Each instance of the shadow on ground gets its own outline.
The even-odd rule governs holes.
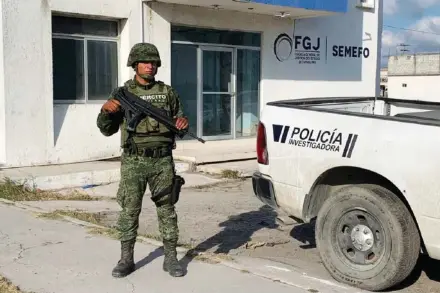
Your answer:
[[[315,223],[313,220],[312,222],[303,224],[297,225],[291,230],[290,235],[293,238],[304,244],[299,246],[300,248],[305,249],[311,249],[316,248],[315,235]]]
[[[440,266],[440,261],[435,260],[430,258],[426,255],[421,254],[415,268],[410,276],[403,282],[397,286],[389,289],[383,292],[392,292],[401,290],[409,287],[413,285],[418,282],[422,274],[425,273],[428,279],[434,282],[440,282],[440,270],[438,269]],[[311,222],[298,225],[293,228],[290,233],[290,236],[304,244],[299,246],[299,247],[303,249],[311,249],[316,248],[315,233],[315,222]]]
[[[411,286],[418,282],[422,274],[425,273],[427,278],[432,281],[439,283],[440,281],[440,270],[438,269],[440,266],[440,261],[435,260],[430,258],[426,255],[421,255],[417,263],[415,268],[410,276],[400,284],[383,292],[392,292],[401,290]]]
[[[231,250],[238,249],[250,241],[253,234],[262,228],[274,229],[278,228],[278,224],[276,222],[277,213],[271,208],[267,206],[263,206],[258,210],[244,213],[229,217],[229,219],[219,224],[220,227],[223,227],[223,230],[202,242],[192,249],[182,258],[181,263],[185,270],[187,270],[188,265],[198,253],[207,251],[217,246],[217,249],[212,253],[219,254],[228,254]]]
[[[157,258],[163,256],[163,249],[162,247],[158,247],[158,248],[151,252],[145,257],[141,260],[136,263],[135,265],[135,269],[138,270],[143,267],[152,262]]]

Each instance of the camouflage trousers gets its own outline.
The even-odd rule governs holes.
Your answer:
[[[148,184],[152,197],[171,185],[175,173],[173,157],[169,156],[158,158],[152,158],[137,156],[131,156],[123,154],[121,158],[121,178],[117,194],[117,200],[122,209],[117,222],[117,229],[119,233],[119,240],[124,241],[136,238],[139,225],[139,217],[142,207],[142,200]],[[169,204],[169,194],[167,194],[159,200],[167,203],[156,207],[158,219],[159,229],[163,240],[177,242],[179,233],[177,222],[177,216],[174,205]]]

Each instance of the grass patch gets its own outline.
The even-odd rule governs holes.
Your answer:
[[[236,170],[232,170],[226,169],[221,171],[221,176],[222,178],[233,179],[237,179],[241,178],[240,173],[240,172]]]
[[[1,276],[0,277],[0,293],[28,293],[24,291],[23,291],[17,286],[13,285],[9,280]],[[32,292],[27,292],[30,293]]]
[[[214,253],[209,253],[203,252],[205,253],[198,254],[194,252],[195,253],[190,253],[190,254],[194,260],[202,261],[203,262],[213,264],[217,264],[222,262],[223,261],[234,261],[233,257],[227,254],[219,253],[220,254]]]
[[[62,219],[64,215],[73,218],[86,222],[94,224],[99,225],[101,224],[102,218],[100,214],[98,213],[92,213],[77,211],[59,210],[55,210],[55,211],[47,213],[42,213],[37,216],[41,218],[52,219]]]
[[[118,232],[117,230],[113,228],[95,227],[91,227],[88,229],[88,233],[91,234],[95,235],[106,236],[112,239],[118,240]]]
[[[212,264],[217,264],[221,262],[219,259],[217,259],[204,255],[198,255],[194,257],[194,260],[196,260],[207,263]]]
[[[7,178],[0,181],[0,198],[16,202],[17,201],[41,201],[60,200],[91,201],[100,199],[101,198],[91,196],[86,194],[82,194],[76,191],[70,193],[65,195],[52,191],[46,191],[28,187],[26,184],[18,184]]]

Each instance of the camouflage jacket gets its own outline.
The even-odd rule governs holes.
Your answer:
[[[183,117],[183,108],[178,94],[172,87],[159,81],[155,81],[146,86],[141,85],[134,78],[125,82],[124,86],[132,93],[141,98],[148,101],[155,106],[167,110],[174,117]],[[165,126],[159,123],[152,118],[146,116],[138,125],[136,129],[136,134],[133,138],[135,143],[138,148],[144,148],[170,145],[174,145],[174,134],[168,130]],[[115,113],[106,113],[101,110],[97,118],[97,125],[103,135],[110,136],[121,130],[121,147],[125,146],[128,136],[126,129],[127,122],[124,111],[121,106],[119,111]],[[109,99],[113,98],[113,93],[120,88],[116,88],[109,97]]]

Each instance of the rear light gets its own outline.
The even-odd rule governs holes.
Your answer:
[[[268,163],[268,156],[266,138],[265,127],[263,123],[259,122],[258,126],[257,137],[257,149],[256,147],[257,153],[257,160],[259,164],[262,164],[267,165]]]

